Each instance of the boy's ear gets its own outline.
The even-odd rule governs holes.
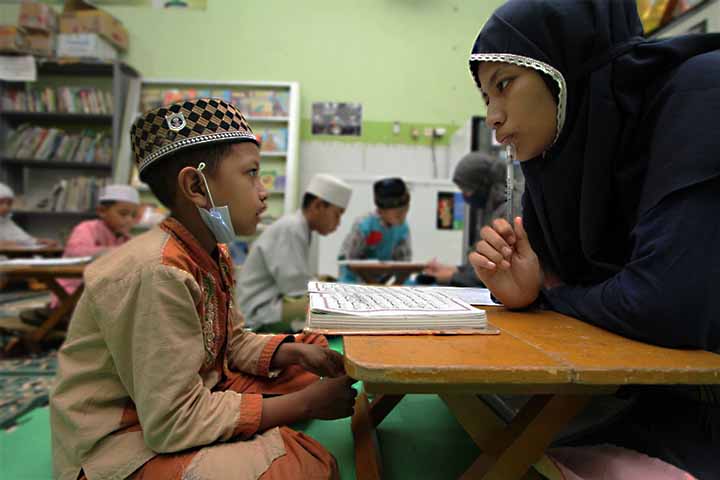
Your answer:
[[[178,187],[177,192],[179,196],[190,201],[198,207],[204,208],[209,206],[209,201],[206,194],[205,186],[200,173],[196,168],[188,166],[181,169],[177,177]]]

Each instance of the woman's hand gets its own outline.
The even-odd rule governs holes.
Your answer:
[[[494,219],[492,226],[484,226],[481,231],[481,241],[477,243],[475,252],[470,253],[469,260],[473,266],[477,275],[495,296],[499,300],[508,308],[523,308],[533,303],[539,294],[543,279],[543,275],[537,256],[531,247],[520,217],[515,217],[514,222],[514,228],[504,219]]]

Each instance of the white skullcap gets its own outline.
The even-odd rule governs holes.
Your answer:
[[[306,189],[306,193],[310,193],[321,199],[326,201],[343,209],[347,208],[352,192],[352,187],[343,181],[333,176],[326,174],[316,174],[310,181]]]
[[[0,199],[8,199],[6,198],[14,199],[15,197],[14,192],[10,187],[3,183],[0,183]]]
[[[108,185],[102,190],[98,200],[99,202],[114,201],[119,201],[131,203],[139,205],[140,204],[140,200],[138,192],[135,188],[128,185],[123,185],[117,184],[115,185]]]

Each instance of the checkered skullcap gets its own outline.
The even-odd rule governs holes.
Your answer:
[[[134,122],[130,133],[132,148],[141,178],[143,171],[159,160],[183,149],[217,142],[238,141],[252,141],[259,146],[259,142],[244,117],[235,106],[217,98],[201,98],[183,101],[148,111]]]

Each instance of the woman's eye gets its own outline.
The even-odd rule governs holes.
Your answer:
[[[509,79],[504,79],[497,83],[497,89],[501,92],[508,86],[511,80]]]
[[[258,171],[257,169],[253,169],[248,172],[251,177],[256,177],[258,175]]]

